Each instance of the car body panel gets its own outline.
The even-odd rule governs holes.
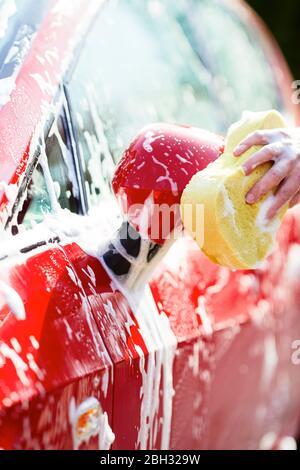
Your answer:
[[[32,424],[32,442],[21,433],[16,435],[15,446],[44,446],[44,432],[54,434],[47,443],[55,448],[55,430],[50,431],[47,427],[47,417],[41,414],[41,409],[53,409],[53,414],[58,420],[58,434],[60,425],[59,409],[63,406],[64,421],[63,426],[70,430],[70,425],[67,397],[71,400],[70,390],[78,391],[74,396],[77,401],[83,392],[95,395],[93,383],[97,382],[97,397],[101,397],[101,403],[111,420],[112,412],[111,391],[112,363],[96,325],[87,297],[65,252],[61,246],[45,249],[40,253],[26,259],[19,260],[17,265],[8,265],[1,267],[1,281],[5,286],[9,285],[11,290],[4,299],[2,293],[2,304],[13,301],[16,309],[20,308],[15,299],[19,299],[25,310],[27,316],[22,320],[18,320],[15,315],[6,308],[6,314],[1,325],[1,401],[18,430],[22,416],[27,423],[29,434]],[[4,432],[1,439],[8,439]],[[108,385],[101,385],[105,380]],[[37,404],[29,406],[31,402]]]
[[[0,163],[2,168],[1,179],[5,184],[19,184],[30,155],[30,143],[36,128],[49,112],[49,105],[53,100],[64,75],[71,62],[77,46],[89,23],[91,15],[95,14],[95,7],[89,1],[87,6],[85,1],[75,0],[71,5],[64,2],[53,2],[37,33],[21,68],[16,78],[15,83],[10,95],[10,99],[1,109],[0,140]],[[0,195],[1,204],[0,209],[2,217],[4,209],[8,202],[7,198],[1,190]]]
[[[181,426],[174,424],[177,435],[171,443],[172,448],[189,448],[193,441],[187,431],[191,422],[195,422],[193,430],[197,437],[192,448],[211,449],[251,449],[259,447],[260,440],[272,430],[280,436],[289,435],[297,436],[299,425],[299,400],[298,396],[299,378],[297,367],[291,360],[291,343],[300,335],[300,326],[298,305],[297,272],[300,264],[294,257],[299,250],[299,241],[297,232],[299,209],[288,214],[281,228],[273,255],[256,271],[233,271],[214,265],[202,254],[193,248],[194,242],[188,242],[181,254],[176,249],[176,262],[169,252],[151,282],[152,292],[160,308],[167,312],[173,331],[177,332],[179,343],[174,363],[174,389],[173,420],[177,415]],[[196,333],[197,317],[202,319],[201,333]],[[192,398],[186,398],[189,390]],[[196,389],[199,393],[199,397],[194,393]],[[177,430],[183,430],[182,436]]]

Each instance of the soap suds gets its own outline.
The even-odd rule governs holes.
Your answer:
[[[152,153],[153,152],[153,148],[151,144],[155,142],[155,141],[164,137],[164,135],[159,135],[154,137],[154,132],[150,131],[148,131],[145,135],[145,139],[143,143],[143,147],[148,153]]]
[[[30,383],[30,381],[27,376],[27,375],[29,368],[28,366],[14,349],[10,348],[7,344],[0,342],[0,363],[7,360],[8,359],[10,360],[15,369],[17,375],[20,381],[25,387],[29,387]],[[1,357],[2,355],[3,359]]]
[[[11,71],[10,75],[1,79],[0,80],[0,106],[3,106],[10,101],[11,94],[15,88],[15,84],[16,78],[19,72],[22,65],[23,61],[29,50],[32,41],[34,36],[34,31],[31,26],[27,25],[22,25],[17,32],[16,37],[7,54],[3,65],[9,67]],[[1,24],[0,26],[0,39],[1,37]],[[0,11],[0,17],[1,15],[1,9]]]
[[[224,204],[223,217],[234,217],[235,213],[235,210],[232,202],[224,186],[222,186],[222,190],[223,200]]]
[[[257,216],[256,221],[256,225],[262,233],[270,233],[275,235],[280,226],[280,221],[277,216],[273,221],[269,221],[266,217],[268,212],[272,205],[274,201],[275,197],[272,193],[261,203]]]
[[[172,408],[174,392],[173,385],[173,363],[177,346],[177,340],[172,330],[168,319],[165,313],[159,312],[155,303],[150,287],[147,285],[139,291],[131,291],[126,288],[115,278],[112,282],[112,289],[121,291],[128,301],[139,325],[139,328],[148,351],[147,358],[147,366],[145,356],[137,346],[136,351],[141,353],[140,358],[140,371],[142,376],[141,399],[141,410],[140,427],[138,433],[137,448],[144,449],[152,449],[155,444],[159,427],[158,419],[158,415],[160,407],[160,386],[161,380],[163,385],[162,403],[163,415],[161,423],[162,429],[162,434],[160,448],[167,450],[170,444],[171,423],[172,415]],[[112,275],[107,267],[104,265],[105,269]]]
[[[153,155],[152,158],[153,162],[164,169],[165,173],[165,175],[159,176],[161,177],[157,178],[157,182],[160,182],[165,180],[169,182],[173,195],[178,195],[178,186],[176,182],[173,179],[170,174],[169,167],[165,164],[156,159]]]
[[[263,389],[269,389],[273,377],[276,371],[279,359],[275,337],[271,332],[264,340],[264,359],[261,380],[261,385]]]
[[[25,308],[22,300],[18,293],[12,287],[1,281],[0,282],[0,292],[3,296],[12,314],[19,320],[25,320],[26,316]]]
[[[16,5],[15,0],[5,0],[1,2],[0,9],[0,39],[5,36],[7,30],[8,24],[9,19],[16,13],[17,9]]]
[[[221,189],[221,190],[223,197],[223,202],[224,206],[223,211],[223,218],[230,217],[233,223],[233,225],[237,234],[240,235],[240,231],[237,226],[235,217],[236,213],[234,206],[224,185],[223,185]]]

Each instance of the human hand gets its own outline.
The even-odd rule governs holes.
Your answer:
[[[300,128],[296,128],[284,129],[276,129],[256,131],[243,140],[234,150],[234,154],[237,158],[254,145],[262,145],[263,147],[255,153],[242,165],[246,175],[251,174],[255,168],[264,163],[269,162],[273,162],[272,166],[266,173],[250,190],[246,196],[246,201],[249,205],[257,202],[266,194],[273,189],[277,188],[275,193],[274,200],[266,215],[267,219],[272,219],[285,204],[290,201],[290,208],[300,202]]]

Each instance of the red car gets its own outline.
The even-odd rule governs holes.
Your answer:
[[[253,271],[231,271],[210,263],[187,235],[161,250],[161,240],[150,240],[142,254],[139,227],[124,224],[110,185],[115,166],[128,142],[149,122],[162,121],[196,126],[221,134],[244,110],[279,109],[292,123],[299,122],[299,115],[291,100],[291,76],[278,49],[255,14],[243,2],[132,0],[124,2],[70,0],[16,2],[5,0],[0,4],[0,241],[0,448],[5,449],[224,449],[293,448],[300,428],[300,383],[299,362],[300,316],[300,225],[299,210],[289,211],[280,230],[275,250],[260,269]],[[164,187],[150,187],[152,168],[139,172],[141,187],[164,195]],[[203,166],[221,151],[222,140],[215,136],[205,154]],[[132,242],[120,243],[120,231],[132,230],[139,236]],[[116,175],[113,188],[118,195],[122,181]],[[150,143],[161,158],[159,139]],[[160,182],[170,170],[162,162]],[[126,154],[117,171],[124,171]],[[127,187],[127,194],[137,194],[134,187]],[[138,277],[140,289],[132,288]],[[189,132],[189,128],[177,128],[178,132]]]

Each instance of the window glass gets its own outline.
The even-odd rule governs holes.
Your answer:
[[[166,121],[192,125],[223,133],[234,120],[238,119],[244,109],[261,110],[273,107],[282,110],[282,103],[273,72],[260,43],[255,34],[235,13],[222,2],[213,0],[177,0],[179,2],[154,0],[130,0],[110,2],[102,9],[87,39],[68,85],[87,191],[90,203],[95,205],[100,196],[108,193],[113,170],[112,158],[117,163],[124,148],[143,125],[156,121]]]
[[[111,2],[102,10],[89,35],[69,84],[69,89],[79,140],[79,144],[83,157],[88,185],[92,186],[93,175],[88,169],[91,158],[93,174],[97,175],[89,193],[95,193],[97,187],[101,194],[101,183],[108,181],[111,168],[110,152],[116,162],[125,147],[142,126],[154,121],[166,121],[199,126],[218,131],[221,127],[223,110],[216,103],[217,97],[211,88],[210,77],[198,58],[179,25],[164,9],[163,2],[142,2],[138,0]]]
[[[45,142],[45,156],[42,151],[39,159],[43,159],[46,155],[48,168],[56,197],[61,208],[66,209],[76,213],[80,213],[80,198],[76,174],[69,139],[64,124],[63,112],[53,123]],[[44,166],[39,162],[33,172],[27,192],[26,198],[18,215],[17,220],[18,224],[22,224],[26,228],[30,228],[34,225],[42,222],[47,214],[51,213],[54,209],[51,203],[51,199],[46,181],[48,180]],[[17,228],[13,227],[13,232],[17,233]]]
[[[96,91],[91,83],[87,86],[80,81],[74,81],[71,87],[73,99],[72,106],[75,111],[74,116],[79,154],[83,171],[83,175],[89,206],[96,205],[100,197],[104,197],[110,194],[110,185],[114,169],[114,165],[108,142],[104,132],[103,125],[100,117],[96,100]]]
[[[214,85],[217,93],[226,110],[229,123],[239,118],[243,110],[248,109],[254,111],[276,108],[282,110],[283,102],[275,78],[274,72],[271,68],[256,31],[252,29],[234,13],[232,9],[227,6],[222,1],[214,0],[190,0],[183,2],[186,7],[180,11],[180,22],[188,37],[198,51],[201,58],[214,77]]]
[[[46,152],[49,168],[54,185],[57,198],[61,208],[70,210],[72,212],[78,213],[80,208],[80,199],[76,173],[73,161],[73,157],[67,137],[62,116],[58,116],[57,120],[53,123],[46,141]]]
[[[18,215],[17,221],[19,225],[22,224],[26,228],[30,228],[36,224],[42,222],[46,214],[51,213],[51,203],[41,165],[39,163],[33,172],[32,178],[27,191],[27,196],[22,208]]]

